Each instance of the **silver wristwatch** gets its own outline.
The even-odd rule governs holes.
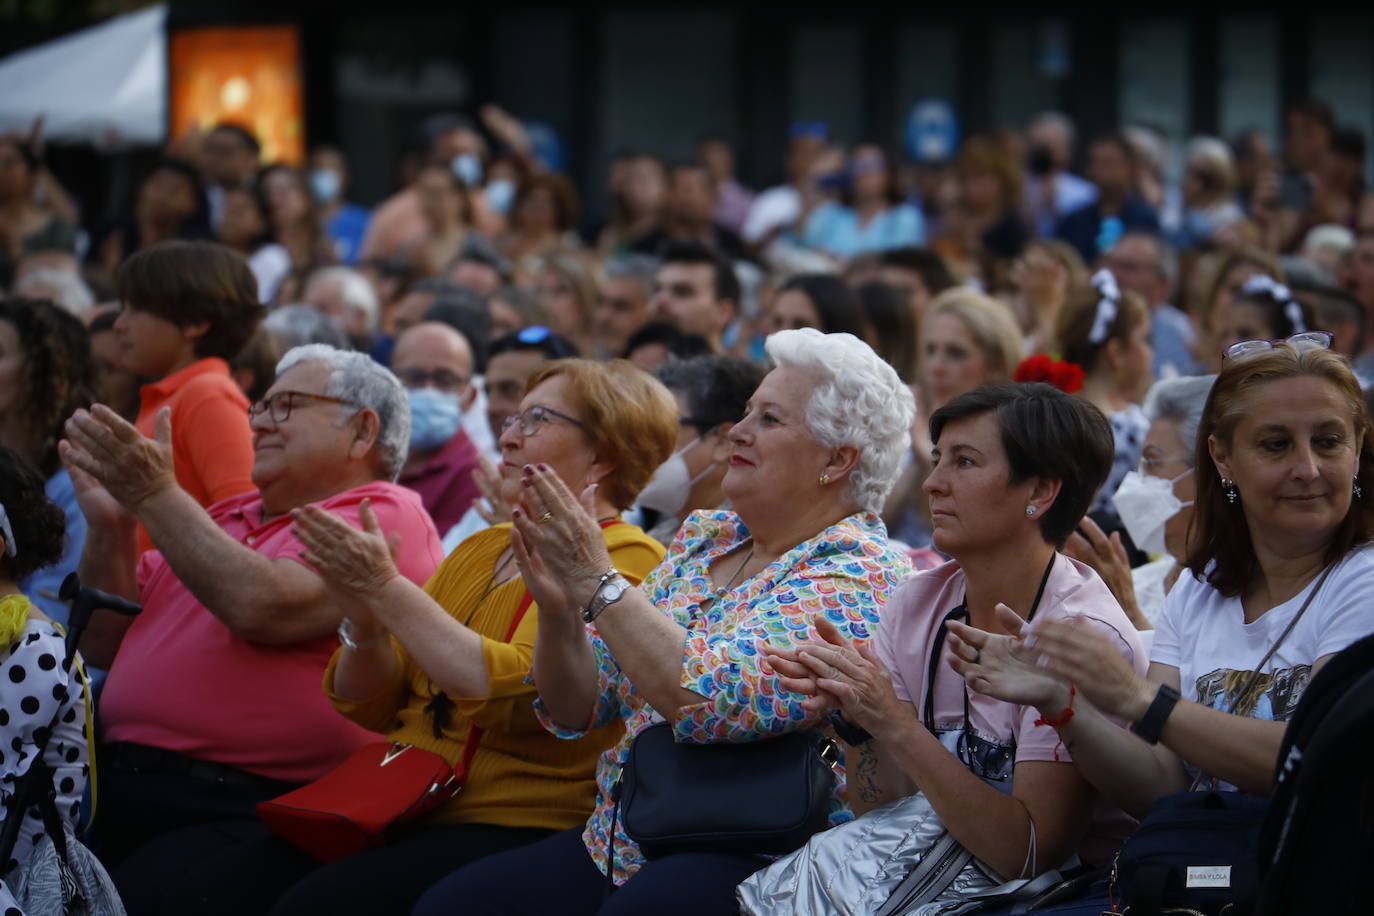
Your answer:
[[[587,606],[582,611],[582,618],[585,623],[591,623],[608,607],[621,599],[632,584],[622,576],[614,568],[603,575]]]
[[[375,639],[360,643],[353,638],[352,631],[352,622],[345,616],[341,621],[337,631],[341,643],[347,648],[354,651],[362,649],[370,648],[378,644],[379,640]]]

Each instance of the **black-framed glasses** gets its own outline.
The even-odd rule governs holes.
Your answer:
[[[1222,355],[1224,359],[1237,360],[1244,359],[1274,349],[1279,345],[1286,343],[1300,352],[1315,349],[1330,349],[1334,338],[1333,333],[1326,331],[1304,331],[1280,340],[1255,339],[1240,341],[1226,348]]]
[[[300,406],[299,400],[353,405],[353,402],[346,399],[300,391],[286,390],[277,392],[268,397],[253,404],[247,409],[250,419],[261,415],[266,411],[274,423],[282,423],[288,420],[294,407]]]
[[[471,378],[445,369],[427,370],[418,368],[392,370],[405,388],[412,389],[430,387],[446,392],[456,392],[465,389]]]
[[[543,424],[550,422],[550,417],[555,417],[577,426],[585,428],[585,424],[578,419],[556,410],[542,405],[535,405],[520,413],[507,416],[502,422],[502,430],[505,431],[518,422],[521,434],[526,437],[535,435]]]

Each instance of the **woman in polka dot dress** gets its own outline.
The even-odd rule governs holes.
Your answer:
[[[64,646],[62,631],[20,592],[16,581],[61,558],[65,526],[63,512],[45,499],[43,479],[13,452],[0,447],[0,795],[5,807],[0,816],[6,817],[16,782],[32,765],[39,737],[52,726],[45,752],[45,761],[53,772],[57,811],[75,823],[89,773],[89,750],[86,732],[87,712],[85,688],[75,671],[63,670]],[[27,862],[45,827],[36,807],[28,811],[0,885],[0,915],[11,916],[23,913],[11,892],[11,884],[17,877],[16,864]]]

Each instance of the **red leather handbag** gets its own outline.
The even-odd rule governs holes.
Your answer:
[[[258,814],[273,832],[320,861],[331,862],[384,844],[389,830],[416,819],[453,798],[460,791],[467,766],[479,740],[481,729],[474,728],[469,736],[462,763],[457,771],[439,754],[396,742],[380,742],[365,746],[329,774],[294,791],[257,805]]]
[[[469,731],[461,761],[455,769],[442,755],[397,742],[380,742],[363,747],[333,771],[310,784],[255,806],[259,815],[272,832],[321,861],[330,862],[384,845],[390,831],[417,819],[452,799],[461,789],[482,736],[482,729],[474,724]],[[534,599],[527,591],[509,628],[505,641],[509,642]]]

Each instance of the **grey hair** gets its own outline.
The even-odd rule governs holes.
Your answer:
[[[1196,462],[1197,434],[1207,399],[1217,375],[1198,376],[1186,376],[1162,380],[1152,386],[1142,408],[1150,421],[1167,420],[1176,422],[1186,450],[1186,460],[1191,465]]]
[[[80,276],[69,271],[53,267],[40,267],[26,273],[14,286],[14,295],[50,298],[66,311],[78,317],[95,305],[95,295]],[[54,291],[52,296],[36,295],[31,291],[35,288],[46,288]]]
[[[1038,114],[1030,121],[1027,133],[1031,132],[1041,125],[1048,126],[1058,130],[1065,135],[1068,146],[1072,149],[1076,139],[1076,129],[1072,120],[1065,114],[1058,111],[1050,110]]]
[[[1148,239],[1156,248],[1157,256],[1157,269],[1166,279],[1169,285],[1169,296],[1173,296],[1177,286],[1179,273],[1179,259],[1177,249],[1158,233],[1153,231],[1142,229],[1133,229],[1123,232],[1121,240],[1133,237]]]
[[[325,394],[347,402],[341,406],[340,421],[345,422],[364,409],[372,409],[379,416],[379,431],[375,450],[386,467],[389,481],[395,481],[404,465],[408,451],[410,432],[410,416],[409,405],[404,388],[393,373],[366,354],[316,343],[295,347],[286,353],[275,368],[278,377],[296,365],[308,362],[322,362],[332,370]]]
[[[764,348],[775,366],[805,369],[819,377],[806,408],[806,425],[813,438],[824,448],[856,447],[859,452],[858,462],[847,481],[848,494],[863,511],[879,512],[896,479],[905,453],[909,446],[909,431],[915,415],[914,397],[892,367],[882,360],[867,344],[848,333],[824,334],[814,328],[779,331],[767,337]]]
[[[327,317],[312,307],[298,304],[279,307],[270,312],[262,323],[276,338],[284,351],[308,344],[327,344],[338,349],[349,349],[348,340],[342,331]]]
[[[339,282],[340,296],[350,313],[361,313],[366,316],[368,329],[375,333],[378,327],[380,308],[379,298],[373,286],[361,272],[345,266],[332,266],[319,269],[312,273],[308,281],[310,285],[333,280]]]
[[[654,280],[661,263],[658,258],[646,254],[630,253],[611,258],[603,265],[603,276],[612,279],[630,279],[639,283],[647,296],[652,291]]]

